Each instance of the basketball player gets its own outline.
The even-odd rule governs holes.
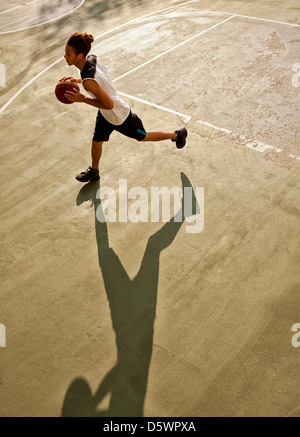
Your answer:
[[[187,130],[184,128],[171,133],[161,132],[146,132],[141,120],[136,114],[132,113],[129,105],[122,100],[118,95],[111,78],[102,61],[96,55],[89,54],[94,38],[91,34],[76,32],[71,35],[66,44],[64,57],[69,66],[75,65],[80,71],[81,79],[77,79],[72,77],[64,77],[60,81],[68,81],[73,80],[77,83],[81,83],[91,97],[90,99],[78,91],[66,91],[65,97],[72,102],[82,102],[98,108],[91,150],[92,163],[87,170],[77,175],[76,179],[81,182],[86,182],[100,179],[99,170],[99,164],[102,153],[102,149],[103,143],[108,141],[111,133],[115,130],[125,135],[138,141],[155,141],[170,140],[176,143],[177,148],[181,148],[185,146],[187,134]]]

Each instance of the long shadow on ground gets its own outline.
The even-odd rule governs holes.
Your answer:
[[[115,333],[117,352],[117,363],[106,375],[93,396],[87,381],[82,378],[78,378],[73,381],[66,393],[62,409],[62,416],[95,417],[142,417],[147,386],[149,367],[152,353],[154,325],[156,310],[159,272],[159,259],[161,251],[170,246],[174,240],[185,219],[176,222],[176,217],[184,217],[182,207],[176,215],[149,238],[139,271],[133,280],[130,279],[119,258],[110,246],[106,222],[102,223],[97,218],[102,209],[101,202],[97,193],[99,189],[99,181],[87,183],[80,191],[77,198],[77,206],[87,200],[92,200],[95,214],[95,225],[99,264],[101,270],[110,307],[112,322]],[[106,395],[110,396],[109,406],[107,410],[101,411],[97,408]],[[190,181],[182,172],[181,176],[183,187],[191,187]]]

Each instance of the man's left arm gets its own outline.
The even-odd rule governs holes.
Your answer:
[[[95,80],[85,79],[85,89],[93,94],[97,98],[93,99],[88,97],[78,91],[73,92],[67,91],[65,95],[70,101],[75,102],[82,102],[88,104],[97,108],[111,110],[109,109],[113,109],[114,105],[110,97],[99,85]]]

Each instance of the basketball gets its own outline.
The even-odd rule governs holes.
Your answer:
[[[77,83],[73,81],[69,81],[67,82],[58,82],[55,88],[55,94],[58,100],[61,102],[65,104],[75,103],[70,101],[65,97],[65,93],[68,91],[74,92],[74,90],[78,90],[79,91],[80,89]]]

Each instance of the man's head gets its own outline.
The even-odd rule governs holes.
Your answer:
[[[66,60],[69,65],[77,65],[79,61],[84,60],[91,49],[91,45],[94,40],[93,36],[87,33],[75,32],[70,37],[67,42],[65,50],[65,54],[64,56]]]

